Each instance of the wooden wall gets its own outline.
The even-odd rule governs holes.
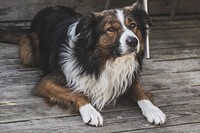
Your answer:
[[[168,14],[170,13],[172,8],[175,1],[176,0],[148,0],[149,2],[149,4],[150,14],[154,15],[161,14]],[[200,13],[200,0],[179,0],[177,4],[176,11],[177,14],[183,14],[196,13]]]
[[[40,10],[46,7],[51,6],[59,5],[72,7],[73,8],[81,12],[87,12],[95,10],[99,10],[104,7],[105,3],[106,0],[0,0],[0,21],[18,21],[31,20],[36,13]]]
[[[176,0],[148,0],[149,12],[152,15],[169,15],[172,9],[173,5],[175,1]],[[200,13],[200,0],[179,0],[176,9],[176,13],[179,14],[197,13]],[[111,0],[112,7],[122,7],[122,5],[130,5],[136,0]]]
[[[0,22],[5,21],[24,21],[31,20],[36,13],[43,8],[49,6],[60,5],[72,7],[78,11],[83,13],[93,11],[103,10],[106,2],[106,0],[0,0]],[[151,15],[166,14],[168,15],[171,11],[173,4],[175,0],[148,0],[149,2],[149,7],[150,13]],[[177,12],[178,14],[183,13],[200,13],[200,0],[179,0],[179,2],[177,8]],[[111,0],[111,4],[110,6],[111,8],[118,7],[122,7],[125,5],[130,5],[136,0]]]

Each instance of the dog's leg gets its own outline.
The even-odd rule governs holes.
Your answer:
[[[161,124],[160,125],[164,124],[166,120],[166,116],[158,107],[154,106],[150,100],[149,99],[147,95],[145,94],[140,81],[138,80],[136,80],[134,85],[131,87],[127,93],[127,96],[131,99],[137,102],[139,106],[142,111],[143,115],[146,117],[148,122],[153,123],[156,125],[157,125]]]
[[[103,118],[99,112],[91,105],[88,99],[85,95],[73,92],[68,88],[56,83],[53,80],[44,78],[36,87],[36,94],[47,98],[51,101],[55,103],[61,104],[65,106],[69,106],[69,104],[71,104],[75,105],[75,108],[79,109],[79,111],[81,115],[84,122],[85,123],[94,126],[103,126]]]

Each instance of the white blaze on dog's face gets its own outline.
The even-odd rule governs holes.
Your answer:
[[[120,45],[119,49],[120,47],[121,54],[126,54],[130,52],[132,52],[132,50],[137,50],[134,52],[139,52],[139,50],[140,46],[139,48],[140,43],[138,42],[140,42],[138,38],[134,32],[133,31],[134,28],[136,28],[136,22],[135,22],[129,18],[125,18],[123,11],[124,10],[116,10],[117,12],[117,14],[116,14],[118,18],[121,25],[122,30],[123,30],[119,40],[120,44]],[[125,19],[129,19],[129,22],[130,24],[126,26]]]
[[[144,40],[142,36],[141,30],[139,27],[139,19],[132,14],[129,10],[121,9],[117,9],[113,10],[103,11],[100,15],[103,16],[99,24],[99,27],[102,28],[101,34],[99,40],[99,45],[102,49],[109,50],[109,52],[112,51],[112,55],[115,57],[126,55],[131,53],[135,53],[135,54],[139,53],[139,51],[144,49],[144,44],[143,42]]]

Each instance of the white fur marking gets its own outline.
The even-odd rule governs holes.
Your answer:
[[[103,118],[99,112],[90,104],[87,104],[85,105],[81,107],[80,107],[79,111],[81,115],[84,122],[85,123],[96,126],[103,126]]]
[[[166,121],[166,115],[157,107],[152,104],[151,101],[147,100],[142,100],[138,101],[138,104],[141,109],[143,114],[147,119],[148,122],[153,123],[156,125],[160,124],[161,125],[165,123]]]
[[[78,33],[75,37],[76,27],[78,23],[77,21],[76,23],[74,23],[69,26],[67,35],[69,40],[69,42],[68,42],[70,47],[73,48],[74,48],[74,44],[76,44],[73,42],[76,42],[78,38],[79,34]]]
[[[117,14],[116,14],[124,30],[124,31],[121,36],[120,39],[121,46],[120,46],[122,53],[122,54],[126,54],[127,51],[128,53],[128,49],[129,47],[126,43],[127,37],[133,36],[134,37],[138,40],[137,50],[137,54],[139,52],[140,48],[140,43],[138,38],[135,34],[135,33],[130,30],[126,27],[124,23],[125,21],[124,19],[125,17],[123,13],[123,10],[116,10],[117,12]]]
[[[62,64],[62,70],[65,75],[66,78],[68,83],[66,86],[70,87],[76,92],[81,92],[90,97],[92,105],[99,109],[100,111],[104,106],[104,105],[108,104],[114,100],[119,96],[122,95],[131,84],[134,79],[134,73],[138,67],[138,63],[135,59],[135,53],[133,53],[119,57],[114,60],[108,60],[105,65],[105,69],[101,72],[100,76],[97,80],[95,76],[95,75],[80,74],[83,68],[77,65],[77,61],[75,56],[74,58],[74,53],[73,49],[69,48],[70,47],[65,46],[60,54],[60,56],[62,56],[60,63]]]

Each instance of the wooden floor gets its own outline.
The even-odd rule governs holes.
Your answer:
[[[76,133],[80,132],[95,133],[119,132],[144,133],[159,133],[163,132],[170,133],[176,132],[177,133],[200,133],[200,20],[186,20],[180,21],[168,22],[153,22],[154,26],[151,31],[151,59],[144,61],[144,71],[142,74],[142,79],[145,89],[150,91],[154,96],[154,103],[162,109],[167,116],[167,122],[162,126],[154,126],[146,121],[137,105],[124,98],[120,99],[119,103],[114,107],[111,106],[106,108],[101,112],[104,118],[104,127],[91,127],[83,124],[81,117],[77,114],[70,114],[57,106],[51,106],[46,103],[44,99],[38,97],[32,96],[31,91],[35,84],[41,78],[41,71],[37,69],[26,68],[21,65],[17,54],[18,46],[16,45],[5,44],[1,43],[0,46],[0,132],[4,133],[7,132],[15,133],[28,132],[34,132],[38,133],[43,132],[53,132]]]

